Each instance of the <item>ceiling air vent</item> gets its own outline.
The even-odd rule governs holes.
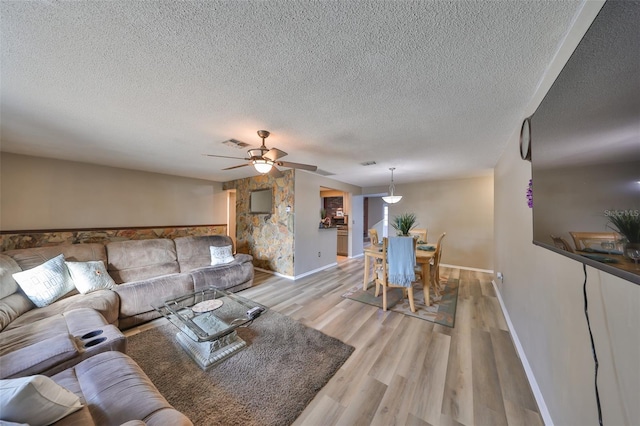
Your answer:
[[[223,142],[221,143],[223,144],[234,148],[241,149],[245,148],[246,147],[250,145],[246,143],[235,139],[230,139]]]
[[[367,161],[360,163],[362,166],[369,166],[377,164],[376,161]]]

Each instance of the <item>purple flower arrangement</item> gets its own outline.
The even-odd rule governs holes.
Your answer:
[[[533,194],[532,179],[530,179],[529,182],[526,194],[528,207],[531,208],[533,207]]]

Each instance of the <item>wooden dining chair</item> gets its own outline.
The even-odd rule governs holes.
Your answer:
[[[426,244],[427,242],[427,229],[425,228],[415,228],[410,230],[409,231],[409,235],[413,236],[417,236],[418,243],[421,244]]]
[[[429,277],[436,296],[440,296],[441,294],[439,266],[443,249],[443,240],[446,235],[446,232],[443,232],[438,239],[433,259],[430,266],[431,277]]]
[[[574,253],[573,249],[570,245],[564,238],[556,236],[552,234],[550,234],[550,238],[551,237],[555,247],[569,252]]]
[[[382,242],[382,262],[376,266],[375,277],[376,290],[375,291],[375,297],[379,297],[380,289],[382,289],[383,303],[383,311],[387,311],[387,289],[392,288],[401,288],[403,292],[403,297],[408,297],[411,312],[416,312],[413,289],[412,285],[406,286],[399,285],[389,282],[389,267],[388,263],[389,253],[389,239],[385,237]],[[414,264],[415,262],[415,239],[412,238],[413,244]],[[395,237],[399,239],[403,237]]]
[[[368,230],[369,237],[372,245],[378,245],[379,243],[379,239],[377,230],[372,228]]]

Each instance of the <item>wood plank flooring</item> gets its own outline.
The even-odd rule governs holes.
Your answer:
[[[451,328],[393,312],[385,312],[375,307],[340,297],[347,289],[362,283],[364,262],[361,258],[348,260],[326,270],[295,281],[256,271],[255,286],[239,293],[355,347],[354,353],[308,406],[294,424],[301,425],[543,425],[542,420],[523,368],[513,344],[488,274],[458,269],[442,268],[442,277],[458,278],[460,285],[455,327]]]

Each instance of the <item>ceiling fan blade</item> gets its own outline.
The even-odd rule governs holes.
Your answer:
[[[283,175],[283,173],[275,167],[272,167],[271,171],[269,173],[272,177],[277,178],[282,177]]]
[[[236,159],[243,160],[249,160],[248,158],[240,157],[235,157],[218,155],[210,154],[202,154],[202,155],[211,157],[222,158]]]
[[[299,163],[289,162],[278,161],[276,164],[283,167],[301,169],[311,171],[315,171],[317,170],[317,166]]]
[[[223,170],[229,170],[238,168],[243,167],[249,165],[247,164],[240,164],[242,165],[238,165],[222,169]]]
[[[263,155],[263,158],[266,158],[270,160],[275,161],[279,158],[281,158],[289,154],[276,148],[271,148],[267,153]]]

